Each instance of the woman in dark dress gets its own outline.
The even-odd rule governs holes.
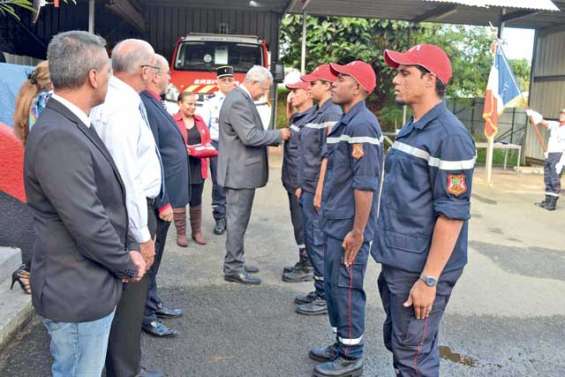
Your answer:
[[[189,155],[190,179],[190,197],[189,210],[192,238],[197,244],[206,245],[202,231],[202,194],[205,180],[208,174],[208,158],[199,158]],[[208,127],[202,118],[195,114],[197,96],[189,92],[180,93],[178,103],[180,108],[178,113],[174,117],[179,128],[187,145],[210,144],[210,136]],[[186,236],[186,208],[174,208],[174,220],[177,231],[177,244],[182,247],[186,247],[188,243]]]

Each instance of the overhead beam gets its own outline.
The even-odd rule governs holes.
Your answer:
[[[457,5],[453,4],[447,5],[441,5],[434,8],[412,19],[411,22],[418,23],[425,21],[429,19],[435,19],[443,17],[453,13],[457,10]]]
[[[534,15],[535,15],[541,12],[540,11],[530,10],[521,10],[509,13],[508,13],[502,16],[501,15],[500,21],[505,23],[523,18]]]

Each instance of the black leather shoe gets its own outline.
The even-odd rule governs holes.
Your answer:
[[[307,294],[300,295],[296,296],[294,302],[298,305],[307,304],[312,302],[318,297],[315,291],[312,291]]]
[[[319,365],[314,368],[313,377],[360,377],[363,373],[363,358],[352,360],[350,360],[340,357],[334,361],[330,361]]]
[[[140,372],[136,377],[163,377],[165,376],[163,372],[156,370],[150,370],[143,368],[142,368]]]
[[[213,233],[217,235],[222,235],[226,230],[226,222],[225,218],[223,218],[217,220],[214,228]]]
[[[257,273],[259,272],[259,268],[255,266],[251,265],[244,265],[244,268],[245,272],[250,273]]]
[[[310,350],[309,354],[309,358],[315,361],[323,363],[333,361],[338,358],[338,353],[337,346],[338,345],[334,344],[329,346],[323,347],[314,348]]]
[[[153,321],[148,324],[143,324],[143,330],[148,334],[157,337],[172,337],[178,335],[177,331],[168,327],[159,321]]]
[[[234,274],[228,274],[224,275],[224,281],[239,283],[249,285],[257,285],[261,284],[261,280],[258,278],[252,276],[247,273],[246,271]]]
[[[156,315],[161,318],[177,318],[182,316],[183,314],[183,310],[178,308],[169,308],[165,306],[161,305],[160,305],[156,311]]]
[[[328,313],[327,304],[326,300],[318,296],[317,296],[315,300],[309,303],[298,305],[296,309],[296,313],[303,315],[309,316],[324,315]]]

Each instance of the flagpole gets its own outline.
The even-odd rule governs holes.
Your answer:
[[[486,159],[486,166],[487,182],[488,184],[492,184],[492,175],[493,163],[494,141],[494,137],[489,137],[488,140]]]
[[[488,140],[486,158],[486,164],[487,184],[492,185],[493,158],[494,152],[494,135],[491,136],[486,139]],[[504,9],[502,9],[501,14],[499,21],[497,33],[497,43],[502,37],[502,33],[505,25],[504,24],[503,17],[507,11]],[[493,57],[496,59],[496,50]]]

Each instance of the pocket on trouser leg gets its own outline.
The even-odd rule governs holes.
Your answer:
[[[418,360],[419,355],[426,355],[430,353],[439,330],[439,326],[448,300],[448,296],[437,296],[431,311],[430,315],[427,319],[421,320],[416,319],[412,308],[408,308],[409,312],[408,320],[404,323],[405,329],[400,339],[405,347],[411,349],[416,353],[411,357],[414,361]]]

